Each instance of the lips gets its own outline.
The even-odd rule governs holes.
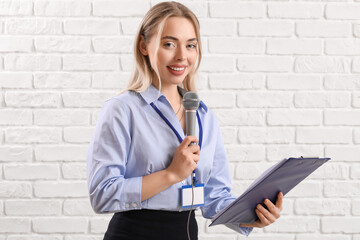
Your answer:
[[[174,75],[178,76],[183,74],[184,73],[187,66],[185,65],[171,65],[167,66],[167,67],[170,73],[172,73]]]

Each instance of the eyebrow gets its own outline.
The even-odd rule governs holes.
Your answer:
[[[172,36],[165,36],[161,39],[170,39],[176,41],[180,40]],[[197,41],[197,39],[195,38],[191,38],[191,39],[186,40],[188,41]]]

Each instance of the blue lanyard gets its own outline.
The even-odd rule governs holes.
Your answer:
[[[177,137],[179,139],[180,143],[183,141],[182,137],[180,135],[174,127],[170,122],[162,113],[156,106],[153,102],[149,104],[154,108],[154,109],[167,124],[170,127]],[[198,111],[196,111],[197,119],[198,119],[199,131],[199,144],[200,150],[202,145],[203,132],[201,120],[199,115]]]

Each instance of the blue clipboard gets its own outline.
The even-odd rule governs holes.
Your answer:
[[[238,224],[242,223],[246,224],[255,222],[258,218],[255,212],[257,204],[262,203],[266,198],[270,200],[274,203],[276,202],[278,192],[282,192],[284,196],[292,189],[303,180],[331,158],[304,158],[291,158],[285,159],[276,164],[263,173],[258,179],[254,181],[246,191],[232,203],[217,214],[212,218],[210,226],[229,223]]]

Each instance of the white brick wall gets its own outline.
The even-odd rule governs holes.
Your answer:
[[[292,156],[331,156],[333,160],[312,175],[286,196],[282,218],[266,229],[255,229],[250,238],[256,240],[360,240],[360,21],[360,0],[307,0],[293,1],[187,0],[182,2],[194,10],[200,20],[204,56],[200,69],[199,92],[201,97],[218,117],[230,166],[234,193],[241,194],[257,175],[279,160]],[[91,209],[87,194],[85,156],[102,103],[124,88],[130,76],[133,65],[132,47],[138,25],[146,11],[160,0],[0,0],[0,236],[0,240],[101,240],[111,215],[97,215]],[[208,228],[209,220],[202,219],[198,211],[199,239],[239,240],[245,238],[222,226]]]

